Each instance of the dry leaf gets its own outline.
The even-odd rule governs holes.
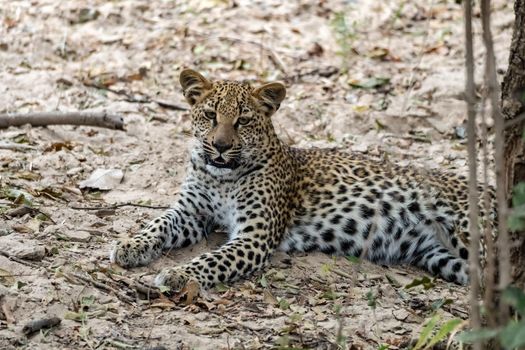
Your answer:
[[[200,287],[198,282],[194,280],[191,280],[187,282],[185,286],[182,290],[181,294],[186,296],[185,304],[187,305],[192,304],[194,303],[199,294]]]
[[[278,301],[268,289],[265,289],[263,292],[263,298],[264,302],[273,305],[278,305],[279,303]]]
[[[4,269],[0,268],[0,283],[7,287],[11,287],[15,282],[16,281],[13,275],[8,271]]]
[[[104,190],[110,190],[116,187],[122,181],[124,174],[122,170],[118,169],[96,169],[87,180],[83,181],[79,183],[79,187],[82,189],[86,188]]]

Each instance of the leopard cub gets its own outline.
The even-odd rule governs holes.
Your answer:
[[[285,97],[285,87],[279,83],[269,83],[255,88],[246,83],[231,81],[210,81],[194,70],[183,70],[179,77],[186,101],[191,105],[192,131],[196,142],[192,151],[186,177],[174,206],[150,223],[138,235],[117,241],[110,255],[111,261],[125,267],[147,264],[161,255],[163,250],[189,246],[203,239],[211,226],[225,228],[229,235],[229,241],[216,250],[197,257],[186,264],[166,269],[155,279],[158,284],[180,289],[190,280],[196,281],[205,289],[217,283],[232,281],[262,268],[277,248],[286,251],[320,251],[330,254],[361,256],[381,264],[414,264],[447,280],[461,284],[468,283],[467,265],[469,228],[466,178],[460,175],[437,172],[423,173],[412,168],[390,165],[362,155],[339,150],[301,149],[290,147],[281,142],[276,135],[271,118]]]

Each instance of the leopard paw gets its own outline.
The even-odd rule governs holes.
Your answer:
[[[156,286],[169,286],[173,292],[179,292],[191,281],[195,281],[200,286],[198,279],[194,276],[188,271],[181,267],[174,267],[176,268],[165,269],[160,272],[156,277],[154,282]]]
[[[162,248],[151,243],[148,239],[144,239],[140,235],[133,237],[119,240],[113,243],[110,253],[110,261],[126,268],[144,265],[147,264],[156,258],[161,254]]]

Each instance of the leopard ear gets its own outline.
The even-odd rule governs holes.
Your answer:
[[[279,108],[281,103],[284,99],[286,95],[286,90],[283,84],[275,82],[266,84],[254,90],[252,93],[258,103],[267,116],[269,116],[276,112]]]
[[[211,89],[212,85],[210,81],[209,81],[199,73],[193,70],[189,69],[184,69],[180,74],[179,80],[182,88],[184,96],[190,105],[194,105],[204,94],[207,90]]]

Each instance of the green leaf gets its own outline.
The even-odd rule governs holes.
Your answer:
[[[348,82],[349,85],[355,88],[370,89],[372,89],[380,87],[389,83],[390,82],[390,78],[384,77],[373,77],[364,81],[350,80]]]
[[[456,337],[457,340],[464,343],[471,344],[477,341],[484,341],[493,338],[499,334],[500,330],[498,329],[490,329],[485,328],[477,330],[470,330],[462,332]]]
[[[500,332],[499,337],[501,344],[506,349],[514,349],[519,348],[525,344],[525,320],[517,322],[512,322],[509,324]]]
[[[525,204],[525,182],[519,182],[519,183],[515,185],[513,190],[512,205],[515,208],[521,205]]]
[[[437,300],[431,304],[431,308],[434,310],[437,310],[441,308],[446,305],[449,305],[453,303],[453,300],[449,299],[439,299]]]
[[[415,278],[412,282],[405,286],[405,289],[408,289],[416,287],[421,285],[426,290],[433,288],[435,285],[431,279],[430,281],[430,278],[426,276],[423,277],[419,279]]]
[[[351,262],[354,263],[359,263],[360,261],[359,257],[351,256],[346,256],[346,259]]]
[[[66,312],[64,315],[64,319],[72,320],[74,321],[81,322],[87,320],[87,314],[84,312]]]
[[[413,350],[416,350],[421,348],[427,343],[430,338],[432,331],[435,327],[440,318],[440,314],[434,314],[434,315],[427,323],[424,327],[415,346],[414,346]]]
[[[453,319],[444,323],[436,334],[432,338],[425,347],[425,349],[431,349],[434,345],[447,338],[448,335],[453,331],[462,323],[462,319]]]
[[[264,288],[268,287],[268,283],[266,278],[264,274],[263,274],[260,279],[260,285]]]
[[[89,296],[83,296],[80,303],[82,306],[86,306],[88,307],[94,304],[95,298],[94,294]]]
[[[508,218],[508,225],[510,230],[514,232],[521,231],[525,228],[525,217],[524,213],[517,212],[515,208],[513,212],[511,212]]]
[[[289,302],[286,299],[282,298],[279,301],[279,308],[283,310],[288,310],[290,306]]]
[[[328,300],[333,300],[337,299],[337,293],[330,289],[324,291],[321,297]]]
[[[366,297],[368,301],[367,305],[373,309],[375,309],[377,306],[377,301],[376,295],[372,292],[374,291],[370,290],[366,293]]]
[[[229,287],[223,283],[218,283],[217,285],[216,283],[214,290],[220,293],[221,293],[225,292],[229,290]]]
[[[161,286],[158,286],[160,292],[162,293],[166,293],[170,291],[172,289],[168,286],[164,285],[159,285]]]
[[[516,287],[507,287],[504,291],[502,295],[502,300],[514,307],[521,316],[525,318],[525,293],[520,289]]]

